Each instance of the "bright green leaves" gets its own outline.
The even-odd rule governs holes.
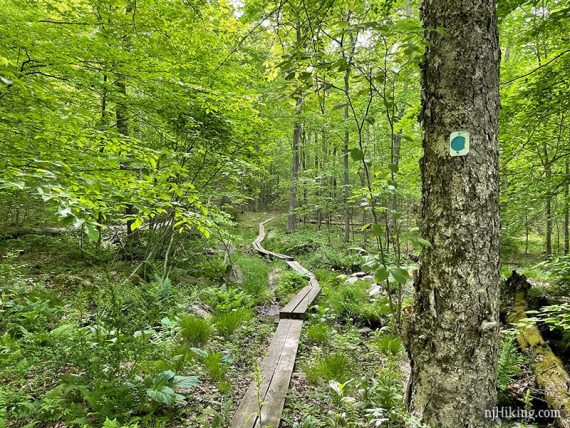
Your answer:
[[[364,160],[364,154],[361,149],[357,148],[355,148],[351,150],[350,154],[351,158],[355,161],[360,161]]]
[[[374,277],[376,282],[380,283],[389,280],[392,282],[395,282],[399,284],[405,284],[409,277],[409,274],[407,270],[403,268],[395,266],[379,266],[374,272]]]
[[[131,222],[130,226],[130,230],[133,231],[134,231],[140,228],[143,222],[143,220],[141,217],[137,217]]]
[[[377,269],[374,274],[375,281],[379,283],[382,282],[383,282],[388,279],[389,275],[388,270],[385,268],[387,267],[381,267]]]
[[[96,226],[96,225],[90,223],[86,223],[85,226],[86,233],[88,237],[91,241],[98,241],[100,237],[100,235],[99,231]]]
[[[401,284],[405,284],[406,282],[409,277],[408,271],[406,269],[399,267],[391,267],[388,269],[393,278],[397,283]]]
[[[201,381],[195,376],[178,376],[171,370],[167,370],[155,375],[150,386],[146,391],[147,396],[154,402],[159,405],[163,405],[169,407],[177,404],[181,404],[185,403],[184,396],[175,391],[176,388],[190,389],[199,385]]]

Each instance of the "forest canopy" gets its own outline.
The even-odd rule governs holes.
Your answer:
[[[483,396],[511,407],[558,410],[570,407],[567,388],[558,390],[536,373],[536,360],[552,353],[557,371],[551,378],[567,379],[569,351],[570,207],[570,0],[310,0],[0,0],[0,273],[0,379],[0,428],[43,426],[115,427],[180,426],[230,426],[249,383],[264,375],[262,361],[282,309],[302,291],[314,290],[302,330],[281,426],[374,426],[403,427],[457,424],[442,413],[459,388],[433,394],[441,406],[421,402],[421,379],[431,361],[444,372],[462,372],[455,358],[471,359],[473,372],[482,348],[489,348],[489,378]],[[454,131],[471,138],[466,154],[456,157],[449,138]],[[540,355],[524,340],[524,331],[537,334],[550,351]],[[456,400],[469,418],[478,394]],[[437,354],[451,342],[462,350]]]

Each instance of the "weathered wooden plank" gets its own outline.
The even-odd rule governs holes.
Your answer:
[[[313,275],[312,273],[302,266],[299,262],[293,260],[291,261],[287,261],[288,266],[292,269],[294,270],[301,275],[309,277]]]
[[[312,287],[310,291],[294,310],[292,314],[299,314],[299,317],[305,316],[306,318],[308,309],[312,304],[316,298],[320,293],[321,289],[320,286]]]
[[[255,427],[264,427],[271,426],[277,428],[280,422],[281,416],[284,406],[286,395],[293,370],[299,343],[300,335],[303,321],[299,320],[291,320],[291,325],[281,356],[265,398],[265,402],[262,408],[260,417],[261,421],[257,420]]]
[[[309,279],[309,285],[300,290],[280,312],[280,321],[273,337],[267,353],[260,366],[261,379],[253,380],[249,386],[232,420],[231,428],[250,428],[270,426],[278,428],[297,353],[302,325],[308,309],[320,292],[321,288],[314,274],[305,268],[292,257],[266,250],[262,244],[266,234],[265,225],[274,218],[259,223],[259,234],[253,242],[253,248],[263,256],[285,260],[289,267]]]
[[[267,353],[260,366],[261,376],[261,382],[257,383],[255,379],[251,382],[232,420],[231,426],[237,428],[253,427],[259,417],[260,403],[264,402],[268,390],[281,356],[290,331],[293,325],[296,325],[293,320],[281,320],[272,339],[270,346]]]
[[[310,285],[307,285],[296,294],[285,307],[282,308],[280,312],[280,318],[282,319],[286,318],[289,314],[294,313],[296,308],[301,302],[310,292],[312,288]]]

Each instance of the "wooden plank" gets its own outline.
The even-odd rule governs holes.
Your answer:
[[[320,289],[320,284],[314,275],[313,274],[310,278],[310,285],[313,287],[319,287]]]
[[[267,427],[269,426],[277,428],[280,422],[281,416],[284,406],[286,396],[293,370],[299,343],[301,330],[304,321],[296,320],[291,320],[291,326],[281,356],[265,398],[265,402],[261,409],[261,421],[256,421],[255,427]]]
[[[287,305],[281,309],[280,314],[281,319],[287,318],[287,316],[295,312],[295,309],[310,292],[312,288],[310,285],[307,285],[293,297]]]
[[[264,401],[266,395],[278,364],[291,328],[294,324],[292,320],[282,320],[279,323],[270,345],[267,353],[260,366],[262,381],[258,384],[255,379],[250,384],[232,420],[231,426],[237,428],[253,427],[258,417],[259,411],[259,400]]]
[[[312,273],[302,266],[299,262],[293,260],[291,261],[287,261],[287,263],[291,269],[295,270],[298,273],[304,276],[308,277],[312,276]]]
[[[312,304],[316,298],[320,293],[321,289],[319,285],[318,287],[311,287],[311,290],[295,309],[292,314],[299,314],[299,318],[302,315],[306,316],[306,313],[308,309]]]

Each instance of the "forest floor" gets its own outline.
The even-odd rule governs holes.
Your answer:
[[[247,213],[230,232],[232,236],[222,241],[189,240],[176,256],[176,265],[165,277],[161,262],[145,264],[133,275],[137,262],[119,260],[113,247],[96,248],[81,244],[75,236],[48,237],[30,236],[0,242],[0,273],[3,278],[0,292],[0,427],[135,427],[226,427],[248,385],[255,377],[278,320],[278,306],[283,306],[307,281],[287,268],[284,262],[263,260],[250,248],[260,222],[271,216],[264,213]],[[315,231],[315,225],[301,225],[296,233],[285,235],[283,218],[269,224],[265,248],[293,256],[315,274],[324,289],[303,329],[294,372],[284,410],[282,427],[362,427],[377,423],[384,427],[421,426],[406,413],[401,397],[407,374],[405,355],[385,291],[374,286],[369,278],[360,279],[350,274],[362,270],[360,253],[341,244],[338,226]],[[503,357],[503,391],[515,388],[527,374],[524,360],[513,345]],[[534,276],[545,282],[548,278],[537,267]]]

